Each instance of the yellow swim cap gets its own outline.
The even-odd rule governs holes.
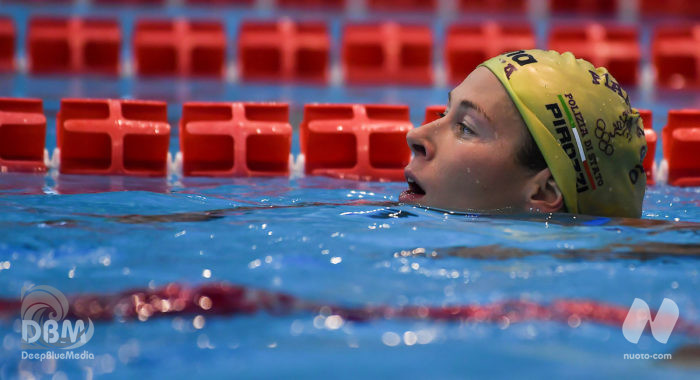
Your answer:
[[[640,217],[647,177],[641,163],[647,150],[641,118],[637,110],[630,106],[628,95],[608,72],[606,68],[596,68],[589,62],[576,58],[569,52],[560,55],[557,51],[521,50],[500,55],[480,64],[491,70],[501,82],[515,104],[543,155],[557,184],[562,191],[565,204],[569,212],[601,216]]]

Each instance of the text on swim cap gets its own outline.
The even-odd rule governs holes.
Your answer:
[[[566,93],[563,98],[568,99],[565,104],[564,99],[559,95],[562,106],[568,117],[578,145],[582,163],[590,185],[596,191],[596,185],[601,186],[605,183],[598,166],[597,158],[593,149],[593,144],[590,138],[588,139],[584,138],[588,135],[588,129],[583,115],[572,93]],[[567,109],[567,103],[570,111]],[[585,154],[584,152],[585,145]]]
[[[630,105],[629,96],[615,80],[607,73],[604,74],[605,80],[604,85],[612,91],[618,94],[625,102],[629,107]],[[598,73],[594,72],[596,71],[588,70],[592,77],[592,83],[600,86],[602,77]]]
[[[511,52],[506,54],[506,57],[508,57],[520,66],[524,66],[531,63],[535,63],[538,61],[532,55],[525,53],[525,50],[518,50],[520,51]],[[511,75],[514,71],[517,71],[517,69],[512,63],[508,63],[504,68],[504,73],[509,80]],[[506,61],[501,61],[504,63]]]
[[[522,66],[533,63],[535,63],[538,61],[533,56],[527,53],[525,53],[525,50],[518,50],[520,51],[511,52],[506,54],[506,57],[508,57],[515,62]]]
[[[570,159],[576,172],[576,185],[577,193],[580,193],[589,190],[589,188],[578,157],[575,146],[572,140],[571,135],[562,111],[557,103],[554,103],[545,105],[547,110],[551,111],[554,118],[553,125],[556,129],[561,147]]]
[[[576,124],[582,135],[584,138],[588,133],[588,129],[584,117],[571,93],[563,95],[568,99],[568,103],[571,109],[571,111],[575,119]]]

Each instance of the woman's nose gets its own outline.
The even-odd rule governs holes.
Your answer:
[[[407,143],[416,158],[420,157],[426,160],[429,160],[433,158],[435,153],[435,147],[429,136],[429,132],[433,129],[436,122],[433,122],[413,129],[407,133]]]

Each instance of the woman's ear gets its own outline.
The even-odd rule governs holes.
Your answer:
[[[560,211],[564,206],[564,202],[562,193],[555,181],[551,173],[549,168],[545,168],[533,176],[528,182],[526,186],[526,209],[536,212],[548,213]]]

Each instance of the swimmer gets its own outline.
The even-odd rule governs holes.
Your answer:
[[[400,194],[399,201],[424,207],[463,212],[515,213],[532,212],[550,213],[559,212],[615,217],[640,218],[647,177],[641,164],[647,149],[641,119],[637,110],[630,106],[629,97],[605,68],[596,68],[585,60],[577,59],[570,53],[536,50],[521,50],[494,57],[481,64],[459,85],[449,93],[446,111],[437,120],[410,131],[406,140],[414,155],[404,171],[409,188]]]

